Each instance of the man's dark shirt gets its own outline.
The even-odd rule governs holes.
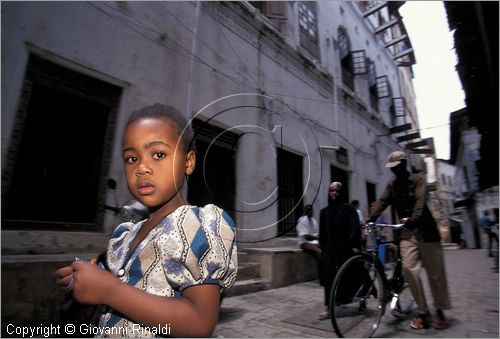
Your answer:
[[[369,218],[370,221],[376,220],[379,215],[390,205],[394,206],[399,218],[411,218],[406,228],[402,229],[399,239],[409,239],[413,233],[417,239],[422,239],[426,242],[431,242],[440,241],[440,236],[435,219],[433,217],[430,210],[427,205],[426,184],[425,177],[419,174],[409,173],[408,178],[402,178],[392,177],[389,181],[384,191],[373,209]]]
[[[353,254],[352,249],[361,247],[361,236],[360,223],[357,212],[352,206],[346,203],[339,203],[333,200],[328,207],[322,209],[320,213],[320,226],[319,239],[322,250],[322,259],[323,267],[321,281],[323,285],[326,282],[331,282],[338,267]]]

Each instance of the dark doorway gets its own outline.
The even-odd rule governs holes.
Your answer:
[[[337,167],[333,166],[331,166],[331,178],[330,183],[336,181],[342,183],[342,193],[339,199],[343,202],[349,202],[350,197],[349,188],[349,183],[348,172]]]
[[[235,176],[234,165],[235,167],[235,154],[234,147],[237,141],[237,134],[222,129],[214,126],[204,124],[198,120],[193,120],[193,129],[195,133],[196,157],[197,158],[195,172],[189,177],[188,186],[188,200],[190,204],[201,206],[211,203],[216,205],[227,211],[234,219]]]
[[[288,151],[278,148],[278,221],[278,234],[281,235],[285,234],[292,235],[296,234],[295,225],[297,220],[303,213],[303,203],[302,199],[303,195],[303,157]]]
[[[376,196],[376,185],[372,183],[368,182],[366,182],[366,186],[368,209],[368,215],[369,215],[371,211],[371,207],[372,203],[376,201],[377,197]]]
[[[2,215],[2,226],[9,228],[65,229],[97,228],[99,218],[98,207],[104,200],[104,189],[111,143],[114,135],[114,124],[116,109],[121,92],[118,87],[56,65],[33,55],[29,61],[19,111],[9,147],[8,163],[3,167],[2,191],[7,193]]]

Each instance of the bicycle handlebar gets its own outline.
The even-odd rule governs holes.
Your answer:
[[[400,229],[406,226],[402,223],[396,224],[380,224],[372,222],[370,222],[365,224],[365,230],[369,232],[378,232],[379,229],[384,227],[388,227],[394,229]]]
[[[397,228],[395,229],[399,228],[404,227],[405,224],[399,223],[401,224],[385,224],[371,223],[367,223],[370,224],[373,226],[382,227],[386,227]]]

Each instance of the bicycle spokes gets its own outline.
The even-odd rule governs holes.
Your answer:
[[[332,323],[337,335],[347,337],[370,337],[374,333],[380,322],[385,306],[385,296],[384,281],[378,269],[366,258],[362,256],[358,256],[350,259],[338,272],[333,285],[330,303],[330,307],[332,314]]]

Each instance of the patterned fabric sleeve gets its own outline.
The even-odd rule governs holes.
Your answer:
[[[131,222],[125,222],[116,227],[111,236],[108,246],[106,258],[109,269],[112,273],[116,275],[121,267],[123,267],[127,255],[128,247],[128,243],[133,239],[133,235],[130,234],[135,234],[136,230],[142,225],[142,222],[135,224]]]
[[[206,284],[217,284],[224,288],[232,286],[236,278],[238,266],[237,260],[236,229],[233,221],[227,213],[215,205],[210,204],[203,207],[191,207],[184,216],[178,219],[177,229],[181,235],[184,250],[182,256],[166,258],[163,265],[168,277],[172,271],[176,271],[176,282],[171,281],[175,287],[181,291],[193,285]]]

